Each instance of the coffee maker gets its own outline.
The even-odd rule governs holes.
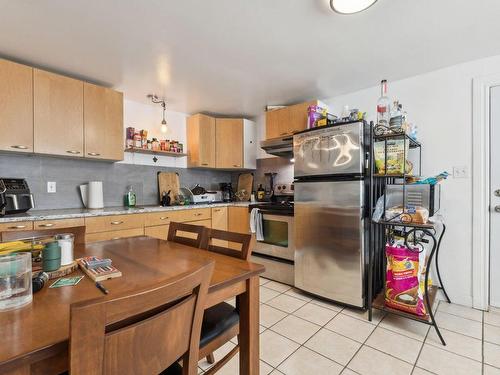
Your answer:
[[[232,183],[220,183],[219,185],[222,193],[222,198],[223,202],[230,202],[234,201],[234,192],[232,187]]]

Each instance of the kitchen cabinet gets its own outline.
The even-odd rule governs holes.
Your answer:
[[[110,160],[123,160],[124,156],[123,99],[123,94],[117,91],[85,82],[83,85],[84,107],[84,128],[85,150],[85,157],[88,158]]]
[[[228,207],[215,207],[211,209],[212,220],[211,227],[213,229],[228,231]],[[224,247],[228,247],[228,241],[214,239],[212,242],[213,245]]]
[[[23,231],[28,231],[33,229],[33,222],[29,221],[25,221],[27,222],[18,222],[4,223],[0,223],[0,233],[2,232]]]
[[[37,69],[34,69],[34,83],[33,87],[34,107],[34,152],[42,154],[83,157],[83,82],[75,79]]]
[[[250,214],[247,207],[228,207],[228,231],[233,232],[246,234],[250,234]],[[229,242],[229,247],[234,249],[241,250],[241,244]]]
[[[5,60],[0,59],[0,128],[2,132],[0,139],[0,150],[6,151],[27,152],[33,152],[33,68]]]
[[[35,221],[33,224],[33,229],[36,230],[61,229],[66,228],[78,227],[86,225],[83,218],[75,218],[73,219],[67,219],[49,220]]]
[[[91,243],[103,241],[113,240],[132,237],[140,236],[144,235],[144,228],[135,228],[131,229],[110,231],[94,233],[86,233],[85,238],[85,243]]]
[[[195,167],[225,169],[256,169],[256,144],[255,123],[246,119],[234,118],[215,118],[200,114],[189,117],[187,121],[188,167]]]
[[[142,228],[144,225],[144,214],[127,214],[123,215],[116,215],[93,217],[85,218],[86,233],[95,233],[109,231],[121,230],[138,228]]]
[[[146,236],[152,237],[163,240],[167,240],[168,236],[169,226],[168,224],[166,225],[160,225],[149,227],[145,227],[144,232]]]
[[[215,118],[201,114],[197,114],[187,118],[187,139],[188,167],[205,168],[216,168],[216,131]]]
[[[266,112],[266,139],[276,138],[294,134],[295,133],[306,129],[307,125],[308,107],[312,105],[317,105],[324,106],[324,104],[317,100],[314,100],[290,106],[275,110]]]

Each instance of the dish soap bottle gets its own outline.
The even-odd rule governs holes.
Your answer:
[[[127,193],[125,195],[125,206],[128,207],[135,207],[136,205],[136,195],[132,188],[132,186],[129,186],[128,189]]]

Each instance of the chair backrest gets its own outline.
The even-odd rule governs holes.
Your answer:
[[[213,229],[207,229],[206,233],[201,244],[201,248],[211,251],[241,259],[245,260],[249,260],[251,254],[250,247],[252,236],[249,234],[245,234]],[[212,244],[213,239],[228,241],[233,243],[237,243],[241,245],[241,249],[239,250],[224,247]]]
[[[190,246],[199,248],[203,239],[204,233],[207,228],[203,226],[189,224],[176,222],[170,222],[168,235],[167,240],[179,243]]]
[[[158,374],[180,358],[183,360],[183,374],[197,374],[197,367],[202,319],[206,296],[215,262],[210,262],[191,272],[149,288],[130,294],[123,294],[111,299],[105,297],[71,304],[70,309],[70,375],[105,374]]]

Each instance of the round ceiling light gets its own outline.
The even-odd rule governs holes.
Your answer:
[[[330,6],[335,12],[343,14],[351,14],[360,12],[367,9],[374,4],[378,0],[330,0]]]

